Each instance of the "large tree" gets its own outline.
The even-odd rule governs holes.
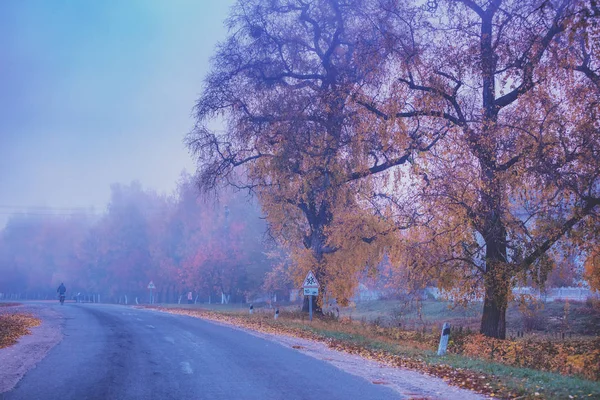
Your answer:
[[[594,222],[600,199],[598,152],[600,137],[597,125],[598,99],[594,86],[594,72],[591,68],[590,35],[581,33],[581,16],[588,11],[580,1],[442,0],[428,3],[429,7],[414,7],[412,13],[399,13],[393,1],[384,3],[379,19],[381,30],[401,63],[396,77],[404,97],[395,116],[410,120],[427,118],[448,125],[449,132],[438,146],[418,160],[420,204],[426,217],[422,226],[411,231],[412,244],[404,247],[408,253],[408,265],[427,273],[446,289],[459,289],[472,295],[482,287],[484,300],[481,333],[504,339],[506,330],[506,308],[515,279],[528,277],[542,281],[552,266],[552,251],[562,244],[575,245],[577,241],[568,241],[567,235]],[[386,115],[372,105],[366,104],[374,113]]]
[[[385,49],[374,45],[379,34],[363,11],[376,3],[356,0],[276,1],[253,0],[237,2],[228,21],[229,37],[218,48],[203,90],[195,108],[197,124],[189,136],[189,145],[199,161],[199,184],[205,190],[224,184],[251,190],[259,196],[273,236],[293,251],[296,282],[311,268],[327,290],[343,301],[352,290],[359,272],[369,259],[366,248],[359,252],[345,240],[350,237],[363,244],[372,241],[377,232],[377,219],[360,219],[365,210],[357,193],[369,193],[369,182],[361,179],[407,162],[413,152],[428,149],[444,131],[412,130],[392,119],[382,119],[365,110],[361,103],[365,98],[378,103],[388,96],[384,72],[386,65]],[[225,123],[224,131],[214,130],[220,120]],[[336,234],[336,228],[350,234]]]

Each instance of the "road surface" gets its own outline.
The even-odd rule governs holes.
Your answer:
[[[403,398],[398,392],[342,371],[328,363],[303,354],[296,350],[241,331],[195,318],[121,306],[83,304],[47,305],[57,309],[64,316],[63,329],[64,339],[49,351],[46,357],[23,377],[13,390],[0,395],[0,399],[14,400],[21,399],[78,399],[208,399],[212,400],[259,399],[263,400],[322,399],[373,399],[382,400]]]

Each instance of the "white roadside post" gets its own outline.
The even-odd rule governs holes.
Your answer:
[[[154,283],[152,282],[154,281],[150,281],[149,285],[148,283],[148,288],[150,291],[150,304],[154,304],[153,290],[156,288]]]
[[[274,319],[277,320],[279,316],[279,310],[280,309],[276,308],[274,316]]]
[[[310,297],[308,298],[309,304],[309,320],[312,321],[313,312],[312,311],[312,303],[313,301],[312,296],[318,296],[319,292],[319,284],[317,280],[312,271],[309,271],[304,281],[303,285],[304,295]]]
[[[450,331],[450,327],[449,323],[444,323],[442,330],[439,346],[437,354],[438,356],[442,356],[446,354],[449,339]]]

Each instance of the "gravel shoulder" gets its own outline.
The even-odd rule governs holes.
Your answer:
[[[31,334],[23,336],[19,339],[18,343],[14,345],[0,350],[0,393],[9,392],[29,370],[33,368],[46,356],[50,349],[62,340],[62,326],[64,319],[60,313],[46,305],[24,304],[18,306],[6,307],[2,312],[19,313],[31,313],[42,321],[40,326],[31,328]]]

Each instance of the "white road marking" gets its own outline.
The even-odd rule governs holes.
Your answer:
[[[201,339],[191,333],[192,332],[187,331],[183,331],[184,336],[189,340],[191,344],[198,348],[202,348],[204,343],[203,343]]]
[[[180,364],[182,372],[185,374],[193,374],[193,370],[189,362],[181,362]]]

